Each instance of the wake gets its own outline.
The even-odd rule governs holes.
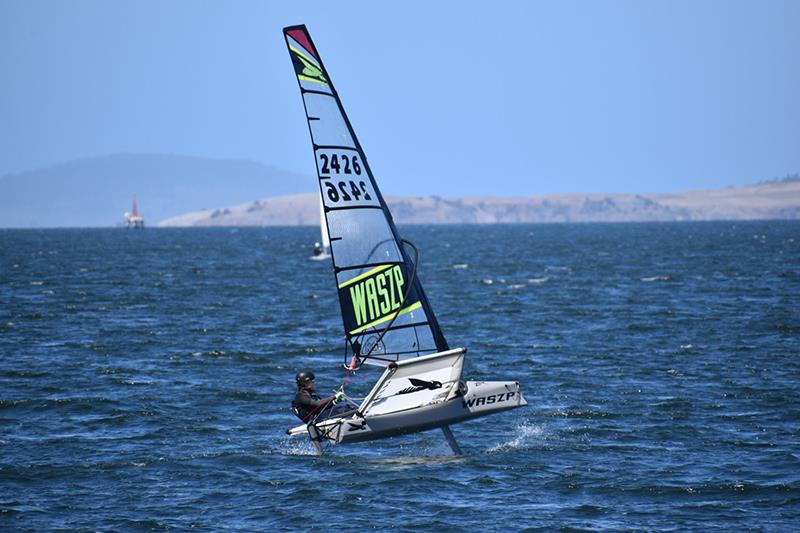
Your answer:
[[[544,434],[544,430],[543,426],[524,423],[516,427],[511,440],[506,442],[501,443],[487,450],[486,453],[498,453],[518,449],[524,449],[539,441]]]

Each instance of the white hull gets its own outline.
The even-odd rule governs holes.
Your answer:
[[[322,423],[319,428],[323,434],[330,433],[329,440],[336,443],[346,443],[359,442],[428,430],[445,426],[527,405],[527,402],[522,395],[517,382],[466,382],[467,393],[445,402],[394,413],[361,418],[356,415],[341,422]]]
[[[319,440],[326,440],[332,444],[354,443],[446,427],[453,424],[527,405],[517,381],[480,382],[472,381],[460,382],[461,367],[465,350],[458,349],[403,362],[387,370],[355,414],[346,417],[323,420],[310,427],[304,424],[293,428],[287,433],[295,435],[318,432]],[[408,374],[419,376],[439,385],[431,390],[423,389],[411,392],[397,392],[399,387],[403,387]],[[431,381],[431,375],[440,378],[447,374],[454,379]]]

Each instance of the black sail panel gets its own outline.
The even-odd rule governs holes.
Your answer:
[[[292,26],[283,30],[302,96],[312,141],[323,208],[331,245],[331,252],[346,338],[353,352],[361,362],[380,364],[391,361],[421,356],[449,349],[447,343],[434,316],[406,247],[400,237],[362,149],[341,104],[339,97],[305,26]]]

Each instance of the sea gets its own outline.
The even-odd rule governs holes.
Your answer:
[[[328,393],[345,379],[343,331],[331,262],[309,260],[318,228],[90,229],[0,230],[0,531],[797,531],[800,527],[800,221],[400,226],[400,232],[421,250],[418,274],[450,346],[468,348],[464,373],[471,380],[517,380],[529,406],[459,424],[452,428],[464,454],[454,457],[440,430],[366,443],[333,446],[317,457],[308,439],[285,434],[297,422],[290,410],[296,371],[313,370],[321,393]],[[369,387],[376,375],[369,369],[352,377],[347,390]]]

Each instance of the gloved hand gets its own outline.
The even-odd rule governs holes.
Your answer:
[[[336,404],[343,400],[345,396],[344,392],[340,390],[339,392],[338,390],[334,396],[333,403]]]

